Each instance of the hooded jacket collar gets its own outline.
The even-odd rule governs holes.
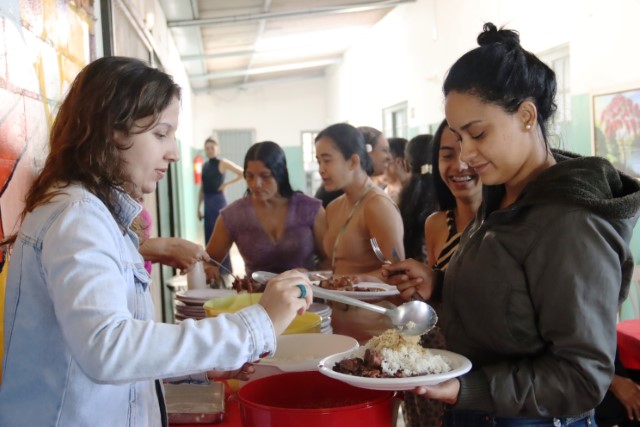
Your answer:
[[[603,158],[593,156],[583,157],[576,154],[560,150],[552,150],[557,163],[542,173],[525,187],[513,207],[520,208],[536,204],[557,203],[583,207],[597,214],[610,219],[626,219],[635,217],[640,209],[640,183],[635,179],[615,169],[609,161]],[[483,210],[484,216],[498,208],[505,192],[504,185],[498,186],[485,186],[484,196],[486,202]]]

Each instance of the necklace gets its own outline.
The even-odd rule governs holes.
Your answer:
[[[335,260],[337,248],[339,244],[341,238],[353,215],[360,204],[365,197],[368,193],[374,186],[366,182],[367,187],[354,204],[351,209],[345,221],[341,227],[339,231],[333,246],[332,257],[332,270],[335,266]]]

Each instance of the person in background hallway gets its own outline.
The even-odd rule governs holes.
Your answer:
[[[235,243],[245,263],[247,278],[255,271],[265,271],[279,273],[293,268],[316,269],[317,263],[325,260],[322,244],[325,227],[325,213],[320,201],[293,189],[290,184],[285,154],[279,145],[270,140],[252,145],[247,152],[244,161],[244,174],[248,189],[246,195],[222,210],[206,249],[211,258],[219,261],[226,256],[233,243]],[[207,277],[214,277],[219,273],[216,266],[207,266]]]
[[[437,209],[432,179],[432,135],[428,134],[414,136],[409,142],[405,150],[405,159],[409,167],[411,176],[409,182],[401,191],[398,204],[402,219],[405,232],[403,240],[406,257],[426,262],[427,254],[424,242],[424,226],[426,218]]]
[[[447,126],[446,120],[442,121],[433,138],[432,159],[433,157],[433,187],[439,210],[428,217],[424,225],[424,239],[428,254],[427,265],[433,269],[446,270],[449,261],[457,249],[462,232],[474,218],[482,201],[482,186],[476,173],[465,163],[460,160],[461,149],[455,135]],[[442,402],[425,398],[410,392],[406,392],[403,401],[403,413],[407,427],[437,427],[443,424],[443,406]],[[426,348],[446,348],[443,332],[437,325],[433,330],[421,337],[420,344]],[[434,308],[440,313],[440,308],[437,304]]]
[[[385,190],[394,202],[398,204],[401,191],[408,183],[411,177],[411,172],[408,164],[405,159],[405,149],[408,142],[405,138],[389,138],[388,140],[391,159],[385,172],[385,181],[387,184]]]
[[[156,322],[149,287],[150,279],[138,250],[138,237],[130,226],[141,210],[138,199],[153,192],[179,154],[175,133],[179,120],[181,90],[170,76],[136,59],[108,55],[89,64],[77,75],[59,109],[51,129],[49,154],[42,170],[27,193],[19,233],[1,244],[12,244],[6,289],[4,328],[3,380],[0,389],[0,426],[164,426],[168,424],[161,380],[207,382],[216,376],[246,378],[255,370],[249,363],[275,351],[277,334],[281,334],[293,319],[310,305],[313,296],[307,276],[298,272],[286,272],[270,281],[259,303],[235,313],[197,321],[189,319],[178,325]]]
[[[243,179],[243,170],[239,166],[232,162],[219,156],[219,146],[217,141],[211,137],[206,139],[205,144],[205,153],[209,160],[203,165],[202,172],[202,183],[199,194],[197,211],[199,220],[204,219],[204,241],[208,242],[211,236],[220,211],[227,203],[224,191],[228,186]],[[225,267],[231,272],[231,267],[230,258],[226,257],[222,262]],[[236,175],[231,179],[225,182],[225,173],[228,171]],[[204,210],[201,208],[204,201]]]
[[[414,392],[452,405],[445,415],[445,425],[484,426],[589,426],[594,424],[593,409],[600,403],[610,385],[614,371],[617,308],[628,292],[634,261],[629,245],[640,207],[640,182],[615,169],[609,161],[600,157],[586,157],[550,148],[548,128],[555,110],[556,79],[553,71],[533,54],[521,48],[518,33],[487,23],[478,38],[479,47],[466,53],[453,64],[444,80],[445,116],[461,147],[461,160],[479,175],[483,186],[483,201],[476,217],[462,234],[459,247],[444,272],[410,260],[383,267],[386,271],[405,270],[405,274],[390,277],[405,296],[417,292],[424,300],[442,301],[442,324],[448,349],[468,357],[474,365],[469,373],[433,386],[417,388]]]
[[[328,206],[326,214],[327,227],[323,243],[325,252],[331,261],[330,265],[335,276],[348,275],[373,276],[380,282],[380,262],[372,250],[369,239],[376,238],[382,251],[389,259],[393,258],[392,248],[396,249],[399,259],[405,258],[402,243],[403,228],[401,219],[396,206],[383,189],[374,184],[368,174],[372,167],[371,158],[367,155],[363,135],[350,124],[340,123],[328,127],[317,135],[315,143],[320,175],[327,190],[332,191],[340,189],[345,192]],[[348,335],[363,342],[389,328],[391,325],[386,316],[342,304],[333,303],[332,324],[335,333]],[[390,301],[381,301],[388,305]]]

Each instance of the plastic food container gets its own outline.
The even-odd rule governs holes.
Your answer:
[[[286,426],[327,427],[362,426],[373,427],[388,427],[392,421],[394,392],[360,389],[322,375],[318,372],[295,372],[271,376],[250,382],[238,391],[238,396],[243,427],[282,427]]]
[[[204,303],[204,307],[207,317],[213,317],[223,313],[233,313],[242,309],[250,305],[258,303],[263,293],[244,293],[209,300]],[[317,333],[321,333],[322,318],[317,313],[306,312],[302,315],[298,315],[287,328],[283,334]]]
[[[164,384],[168,420],[170,424],[211,424],[220,423],[224,417],[224,412],[225,392],[224,383],[217,382],[206,385],[180,384]]]

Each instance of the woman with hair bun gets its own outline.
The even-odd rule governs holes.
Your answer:
[[[518,33],[487,23],[478,38],[479,47],[466,53],[452,65],[444,82],[445,112],[448,125],[461,145],[460,159],[478,174],[483,184],[483,201],[477,215],[461,236],[459,248],[448,263],[446,274],[410,260],[384,268],[390,271],[405,269],[407,274],[392,277],[405,297],[415,292],[428,301],[442,300],[444,330],[448,349],[471,359],[474,368],[468,373],[435,386],[419,387],[415,392],[452,405],[445,417],[445,425],[466,426],[594,426],[593,409],[601,401],[610,384],[614,368],[617,305],[627,294],[634,263],[629,244],[640,206],[640,184],[600,157],[583,157],[548,147],[548,124],[555,110],[556,79],[552,70],[531,53],[520,46]]]

